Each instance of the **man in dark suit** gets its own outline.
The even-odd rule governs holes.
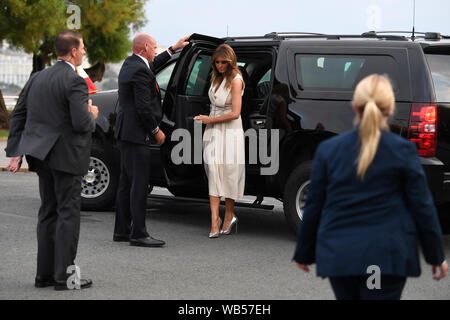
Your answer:
[[[116,124],[115,136],[118,141],[118,145],[121,152],[121,174],[117,194],[115,227],[113,241],[129,241],[132,246],[157,247],[163,246],[166,242],[150,237],[147,231],[145,222],[147,194],[150,172],[150,140],[156,140],[157,145],[162,145],[165,140],[165,136],[158,126],[162,118],[161,97],[154,70],[163,65],[177,49],[181,49],[188,44],[187,40],[189,36],[181,39],[172,47],[155,57],[157,46],[155,39],[148,34],[138,34],[133,40],[133,54],[125,60],[119,74],[119,109]]]
[[[88,101],[88,88],[84,79],[77,75],[77,66],[81,65],[83,56],[85,53],[82,34],[72,31],[63,31],[55,38],[55,48],[58,60],[53,66],[32,75],[25,86],[12,115],[6,151],[7,156],[12,158],[7,168],[12,172],[16,172],[20,167],[23,155],[26,155],[30,171],[36,171],[39,177],[39,187],[41,202],[38,218],[37,233],[38,243],[36,287],[45,287],[54,285],[56,290],[67,290],[68,266],[75,266],[80,224],[81,177],[87,172],[90,158],[91,135],[95,128],[95,120],[99,110]],[[91,286],[92,281],[88,279],[80,279],[79,287],[84,288]]]

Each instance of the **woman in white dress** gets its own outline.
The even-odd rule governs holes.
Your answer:
[[[210,116],[200,115],[193,119],[207,125],[203,138],[203,149],[205,169],[208,179],[211,214],[211,223],[210,238],[216,238],[221,234],[230,234],[234,226],[237,232],[238,219],[234,213],[234,204],[236,199],[243,197],[245,182],[245,152],[244,135],[241,117],[242,97],[245,86],[242,76],[238,68],[236,56],[232,48],[226,44],[222,44],[215,51],[212,57],[212,71],[211,86],[209,90],[209,96],[211,103]],[[220,230],[221,220],[219,214],[219,209],[221,197],[225,197],[226,207],[222,230]]]

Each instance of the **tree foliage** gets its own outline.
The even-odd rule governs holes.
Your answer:
[[[0,0],[0,40],[6,40],[11,46],[15,47],[42,59],[43,65],[34,66],[35,71],[40,70],[54,58],[54,38],[62,30],[67,28],[68,18],[72,15],[66,11],[69,5],[79,5],[81,16],[81,22],[79,30],[83,35],[88,55],[89,62],[93,65],[97,63],[117,62],[125,58],[130,48],[130,42],[129,38],[131,30],[136,31],[145,24],[144,5],[147,0],[74,0],[70,1],[52,0]]]
[[[54,39],[59,32],[68,28],[68,21],[73,13],[67,10],[69,5],[77,5],[80,9],[80,29],[76,31],[82,32],[89,62],[94,66],[86,70],[93,80],[101,80],[105,71],[105,63],[110,62],[118,62],[124,59],[131,48],[130,35],[131,31],[136,31],[145,24],[144,6],[147,0],[19,0],[0,0],[0,44],[4,39],[12,48],[21,49],[28,53],[33,54],[33,72],[41,70],[51,63],[52,59],[56,58],[54,51]]]
[[[77,4],[81,9],[81,32],[84,37],[84,41],[87,48],[88,57],[90,64],[112,62],[119,62],[125,58],[131,47],[131,43],[129,39],[131,30],[136,31],[145,24],[146,20],[144,14],[144,5],[145,1],[131,0],[121,0],[117,1],[105,0],[91,1],[93,0],[76,0],[71,3]]]
[[[83,35],[89,61],[92,67],[85,70],[93,81],[101,81],[105,70],[105,64],[108,62],[118,62],[124,59],[127,55],[131,47],[131,42],[129,39],[131,30],[136,31],[145,24],[146,20],[144,14],[144,5],[146,1],[134,0],[121,0],[117,1],[105,0],[75,0],[72,2],[81,8],[81,27],[80,31]]]
[[[9,128],[9,116],[4,100],[2,93],[0,89],[0,129],[5,129]]]
[[[65,11],[66,6],[64,2],[59,0],[0,0],[0,40],[6,40],[13,48],[22,49],[26,52],[33,54],[33,69],[41,69],[50,62],[53,56],[53,45],[55,36],[65,27],[66,16]]]

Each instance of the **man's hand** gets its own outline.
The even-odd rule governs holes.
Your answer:
[[[95,119],[97,119],[98,115],[98,108],[97,106],[93,106],[92,104],[92,100],[90,98],[88,101],[88,108],[89,112],[91,112],[93,114]]]
[[[301,269],[306,272],[309,272],[310,270],[308,266],[303,264],[297,263],[296,262],[297,267]]]
[[[447,273],[448,269],[448,265],[446,261],[444,261],[441,266],[433,266],[432,269],[433,275],[433,279],[437,280],[437,281],[445,277]],[[440,270],[440,274],[438,275],[436,275],[437,269],[438,267]]]
[[[19,157],[15,157],[11,158],[9,163],[6,168],[9,171],[13,173],[16,173],[21,167],[22,162],[22,158],[20,155]]]
[[[189,35],[185,37],[180,39],[173,47],[172,45],[172,49],[175,51],[176,51],[183,48],[190,43],[186,40],[188,39],[192,36],[190,35]]]
[[[160,146],[165,142],[165,134],[161,131],[163,130],[159,130],[156,134],[155,137],[157,145]]]

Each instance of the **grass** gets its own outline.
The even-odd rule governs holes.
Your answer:
[[[6,139],[8,136],[8,130],[6,130],[0,129],[0,139]]]

